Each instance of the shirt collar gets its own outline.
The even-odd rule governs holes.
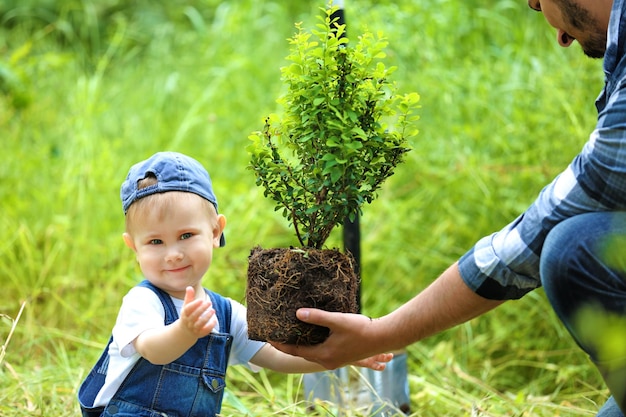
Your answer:
[[[607,75],[613,73],[620,61],[626,54],[626,0],[614,0],[611,13],[607,36],[607,46],[604,58],[604,70]]]

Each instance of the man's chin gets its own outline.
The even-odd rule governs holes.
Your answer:
[[[583,52],[587,57],[594,59],[600,59],[604,57],[606,50],[606,37],[596,36],[598,37],[592,37],[585,45],[581,45]]]
[[[604,58],[605,52],[606,51],[591,50],[587,50],[583,49],[583,53],[588,57],[594,59],[600,59]]]

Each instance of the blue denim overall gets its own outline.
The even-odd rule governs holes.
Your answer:
[[[108,417],[143,416],[147,417],[184,416],[192,417],[215,416],[220,410],[225,384],[225,377],[232,340],[230,333],[231,306],[228,300],[206,289],[216,312],[220,328],[220,333],[213,333],[201,339],[178,359],[168,365],[154,365],[142,358],[139,359],[107,406],[95,408],[91,406],[104,382],[108,366],[108,350],[111,339],[98,361],[79,389],[78,397],[84,417]],[[146,281],[137,285],[149,288],[158,295],[165,309],[165,324],[168,325],[178,319],[178,314],[170,296]]]

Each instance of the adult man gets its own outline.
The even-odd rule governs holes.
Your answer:
[[[541,192],[537,199],[523,214],[502,230],[478,241],[474,247],[422,292],[390,314],[375,320],[362,316],[302,309],[297,312],[301,320],[329,327],[332,335],[323,344],[311,347],[277,345],[280,350],[316,361],[333,370],[349,361],[385,351],[396,350],[489,311],[508,299],[515,299],[542,285],[555,311],[577,342],[590,356],[602,374],[613,396],[597,416],[622,416],[626,406],[626,343],[615,343],[626,334],[626,256],[622,255],[626,241],[626,0],[528,0],[529,7],[543,13],[548,23],[557,29],[557,40],[562,47],[569,47],[576,39],[588,57],[597,58],[604,57],[605,87],[597,101],[598,122],[587,143],[568,168]]]

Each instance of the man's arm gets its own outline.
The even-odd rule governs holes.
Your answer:
[[[300,320],[330,328],[330,336],[324,343],[313,346],[302,346],[279,344],[272,344],[281,351],[319,363],[327,369],[335,369],[348,363],[380,353],[396,351],[420,340],[467,321],[484,313],[503,303],[499,300],[490,300],[477,295],[463,282],[456,262],[427,288],[412,299],[388,315],[373,320],[365,316],[356,314],[333,313],[309,308],[298,310],[297,315]]]

